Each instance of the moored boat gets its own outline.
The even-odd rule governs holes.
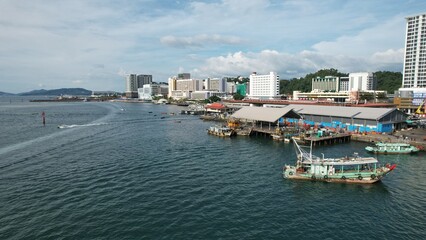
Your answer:
[[[287,179],[308,180],[331,182],[352,183],[374,183],[379,181],[397,167],[394,165],[387,164],[384,166],[380,166],[377,159],[372,157],[361,157],[356,154],[352,157],[332,158],[322,158],[312,155],[312,144],[310,148],[310,152],[305,151],[296,141],[293,141],[296,149],[297,157],[296,166],[285,165],[283,169],[283,177]]]
[[[407,143],[377,143],[373,146],[368,146],[364,149],[370,152],[380,154],[407,154],[420,152],[418,148]]]
[[[228,127],[222,126],[213,126],[208,129],[207,128],[208,133],[214,135],[224,137],[230,137],[234,135],[235,133],[236,132],[232,129]]]

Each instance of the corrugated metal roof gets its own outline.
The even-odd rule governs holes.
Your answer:
[[[327,116],[344,117],[349,118],[364,119],[377,120],[390,113],[396,110],[396,108],[379,108],[357,107],[324,106],[314,105],[300,105],[292,104],[287,106],[292,108],[298,113],[302,115],[310,115]]]
[[[285,115],[288,115],[288,117],[295,117],[299,115],[289,106],[285,106],[287,107],[280,108],[258,107],[244,107],[239,110],[232,115],[232,117],[236,118],[268,122],[275,122]]]

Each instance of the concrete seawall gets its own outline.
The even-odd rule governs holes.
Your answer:
[[[422,151],[426,151],[426,141],[424,140],[426,136],[426,129],[410,129],[412,130],[400,131],[395,133],[391,135],[387,134],[369,134],[365,135],[359,134],[352,134],[351,140],[355,141],[375,143],[378,142],[389,142],[394,143],[401,142],[405,142],[417,147]]]

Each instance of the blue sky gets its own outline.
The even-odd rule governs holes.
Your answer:
[[[106,90],[125,91],[124,75],[129,73],[152,74],[154,81],[163,82],[181,72],[189,72],[193,78],[233,76],[248,76],[253,70],[261,74],[276,70],[282,79],[299,78],[323,68],[335,68],[342,72],[375,71],[402,71],[405,30],[405,17],[418,14],[426,13],[426,1],[422,0],[258,0],[176,1],[138,0],[0,0],[0,91],[16,93],[37,89],[50,89],[66,87],[81,87],[92,90]]]

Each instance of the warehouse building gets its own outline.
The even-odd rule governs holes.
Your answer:
[[[305,124],[334,128],[342,128],[349,131],[362,132],[370,132],[389,133],[406,127],[406,120],[408,115],[395,108],[379,108],[357,107],[322,106],[314,105],[289,105],[293,110],[302,116],[304,125]],[[299,119],[286,119],[290,122],[299,122]]]

